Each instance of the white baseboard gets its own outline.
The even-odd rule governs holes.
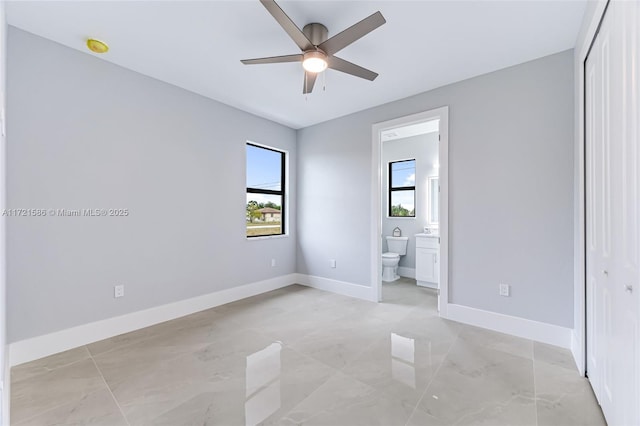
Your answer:
[[[374,288],[331,279],[303,274],[289,274],[283,276],[244,285],[116,317],[94,322],[9,344],[9,365],[14,366],[77,347],[214,307],[267,292],[296,283],[310,287],[368,301],[377,302],[377,296]],[[448,303],[446,311],[448,319],[562,347],[573,349],[578,344],[573,342],[571,329],[549,324]],[[9,388],[5,382],[5,392]]]
[[[351,297],[370,301],[377,302],[377,296],[374,288],[342,281],[335,280],[331,279],[303,274],[296,274],[297,278],[297,283],[302,285]]]
[[[402,277],[410,278],[415,279],[416,275],[416,273],[415,268],[412,268],[399,266],[398,269],[398,274]]]
[[[180,317],[245,298],[253,296],[287,286],[296,283],[297,274],[290,274],[278,277],[223,290],[192,298],[143,310],[58,331],[48,334],[16,342],[9,344],[9,358],[11,367],[17,365],[77,347]]]
[[[433,289],[437,290],[438,288],[438,284],[424,281],[417,281],[417,285],[421,287]]]
[[[572,340],[572,329],[550,324],[507,315],[478,309],[456,304],[448,304],[446,310],[447,314],[445,318],[455,321],[484,328],[532,340],[566,348],[571,350]]]
[[[2,395],[1,399],[0,404],[2,404],[0,411],[0,425],[10,425],[10,397],[11,391],[10,368],[9,357],[7,356],[3,365],[2,368],[4,368],[4,381],[0,394]],[[6,349],[6,353],[8,356],[8,345]]]
[[[581,376],[585,375],[586,368],[585,363],[585,349],[575,330],[572,330],[571,337],[571,351],[575,362],[579,372]]]

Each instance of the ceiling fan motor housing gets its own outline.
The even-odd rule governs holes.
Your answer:
[[[328,29],[323,25],[319,23],[312,23],[305,25],[302,31],[311,43],[315,46],[319,45],[328,39]]]

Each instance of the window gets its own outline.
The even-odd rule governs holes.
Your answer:
[[[389,176],[388,217],[415,217],[415,159],[401,161],[389,162]]]
[[[247,143],[246,150],[246,237],[253,237],[277,235],[284,235],[285,213],[285,153],[272,148]]]

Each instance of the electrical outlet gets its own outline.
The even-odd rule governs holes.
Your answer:
[[[499,287],[499,295],[502,296],[506,297],[510,296],[510,286],[507,284],[500,284]]]
[[[271,259],[271,267],[275,267],[276,265],[276,259]]]
[[[114,286],[114,298],[119,298],[124,296],[124,285],[118,285]]]
[[[336,261],[335,259],[330,259],[329,261],[331,269],[332,268],[336,268]]]

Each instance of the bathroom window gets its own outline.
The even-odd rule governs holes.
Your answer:
[[[389,178],[388,205],[388,217],[415,217],[415,174],[416,168],[415,159],[409,159],[400,161],[390,162],[388,174]]]
[[[246,234],[247,238],[280,235],[285,234],[285,177],[286,153],[273,148],[247,143],[246,148]]]

